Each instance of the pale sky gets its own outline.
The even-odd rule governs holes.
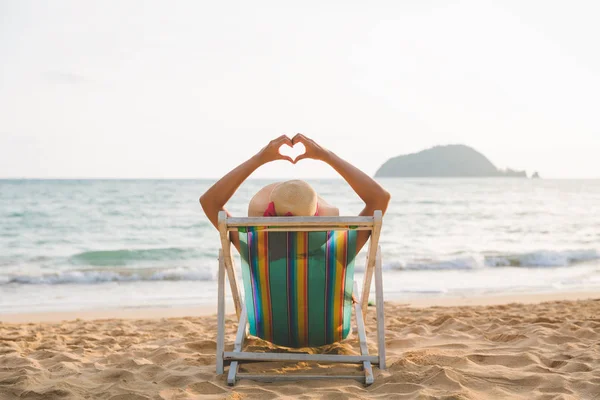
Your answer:
[[[387,158],[441,144],[464,143],[480,151],[499,167],[538,171],[547,178],[600,178],[600,3],[596,1],[360,1],[269,2],[251,1],[0,1],[0,177],[145,177],[218,178],[280,134],[304,133],[372,175]],[[317,161],[301,161],[296,165],[274,162],[258,170],[252,177],[334,177],[334,170]]]

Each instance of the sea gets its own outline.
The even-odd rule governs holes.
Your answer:
[[[0,314],[121,308],[196,306],[216,304],[218,234],[203,213],[197,198],[215,182],[209,180],[22,180],[0,180]],[[460,297],[569,291],[600,291],[600,180],[559,180],[508,178],[469,179],[412,179],[382,178],[377,181],[393,195],[384,219],[380,243],[382,248],[385,298],[391,300],[403,300],[423,297]],[[357,215],[363,207],[361,200],[343,179],[308,180],[323,198],[340,209],[341,215]],[[239,188],[226,207],[234,216],[246,216],[248,201],[260,188],[276,180],[250,179]],[[365,258],[364,249],[356,258],[356,279],[362,281]]]

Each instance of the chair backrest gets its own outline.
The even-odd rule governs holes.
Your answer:
[[[375,211],[374,217],[255,217],[243,218],[227,217],[224,211],[219,214],[219,225],[224,261],[230,283],[238,317],[241,313],[240,296],[234,271],[228,231],[239,231],[245,301],[250,333],[276,344],[292,347],[317,346],[336,342],[346,337],[349,331],[352,302],[355,251],[357,230],[371,230],[361,301],[365,312],[381,226],[381,211]]]
[[[356,230],[297,232],[269,232],[257,227],[249,227],[240,231],[240,244],[245,301],[251,334],[279,345],[293,347],[316,346],[337,342],[346,337],[350,329],[354,268],[354,260],[356,252]]]

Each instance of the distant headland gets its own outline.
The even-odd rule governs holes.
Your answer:
[[[448,145],[444,146],[437,146],[415,153],[394,157],[386,161],[375,173],[375,177],[522,177],[527,178],[526,172],[509,169],[503,170],[498,169],[489,159],[474,149],[465,145]],[[534,176],[539,179],[537,171]]]

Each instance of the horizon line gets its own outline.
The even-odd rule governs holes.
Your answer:
[[[217,180],[223,177],[133,177],[0,177],[0,180]],[[546,180],[600,180],[600,177],[554,177],[532,178],[527,176],[523,177],[499,176],[484,176],[474,177],[464,176],[448,177],[442,176],[420,177],[409,177],[371,176],[371,178],[384,179],[507,179]],[[291,177],[250,177],[245,180],[287,180]],[[321,180],[344,180],[341,176],[339,177],[300,177],[300,179]]]

